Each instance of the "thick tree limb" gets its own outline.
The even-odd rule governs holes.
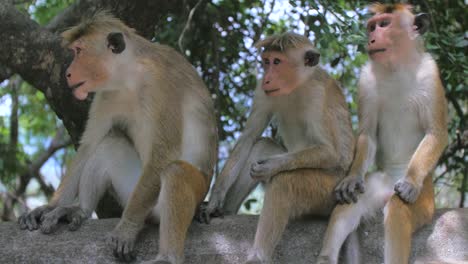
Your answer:
[[[160,18],[171,12],[177,13],[182,0],[172,1],[167,0],[153,1],[146,1],[102,0],[98,1],[88,0],[82,0],[71,6],[50,22],[46,29],[42,27],[7,2],[0,2],[0,46],[0,64],[14,72],[20,74],[22,78],[44,93],[50,104],[60,119],[62,119],[74,143],[77,144],[84,127],[90,101],[80,102],[73,98],[64,78],[64,72],[71,59],[71,54],[60,46],[60,37],[50,31],[60,31],[75,23],[85,14],[100,9],[109,9],[120,18],[144,36],[150,38],[154,33],[154,27]]]

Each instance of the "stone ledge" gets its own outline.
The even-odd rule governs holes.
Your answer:
[[[55,233],[51,235],[44,235],[37,231],[32,232],[19,230],[17,224],[12,222],[0,223],[0,263],[117,263],[105,243],[106,236],[117,223],[118,219],[103,219],[101,220],[88,220],[78,231],[70,232],[63,226]],[[237,215],[213,220],[210,225],[199,224],[194,222],[189,231],[185,249],[186,263],[208,264],[213,263],[225,263],[232,264],[243,263],[247,253],[253,242],[258,217]],[[411,263],[468,263],[468,208],[462,209],[448,209],[438,210],[432,223],[416,233],[413,239],[413,250]],[[275,253],[275,263],[313,263],[319,251],[326,226],[326,220],[299,220],[291,223],[288,227]],[[368,224],[361,229],[361,247],[363,263],[383,263],[383,229],[381,217],[374,223]],[[136,263],[156,257],[158,244],[157,239],[158,227],[149,225],[144,231],[137,245],[138,256]]]

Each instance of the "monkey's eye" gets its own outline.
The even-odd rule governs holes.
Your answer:
[[[379,24],[380,27],[386,27],[390,24],[390,20],[388,19],[384,19],[386,20],[382,20]]]
[[[268,59],[264,59],[262,62],[263,65],[269,65],[270,63]]]
[[[368,32],[373,32],[375,30],[376,26],[376,25],[377,24],[373,23],[369,25],[368,28]]]
[[[273,62],[276,66],[277,65],[282,61],[280,59],[276,58],[275,58]]]

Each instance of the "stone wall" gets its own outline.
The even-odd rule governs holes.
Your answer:
[[[65,226],[52,235],[44,235],[37,231],[32,232],[19,230],[16,223],[0,223],[0,263],[116,263],[111,252],[105,244],[106,237],[116,224],[119,219],[105,219],[101,220],[88,220],[78,231],[72,232],[68,231]],[[232,264],[243,263],[247,253],[253,242],[258,217],[237,215],[213,220],[210,225],[200,224],[194,222],[189,231],[185,249],[186,263],[206,264],[215,263],[227,263]],[[416,233],[413,239],[412,263],[468,263],[468,208],[463,209],[450,209],[438,210],[432,223]],[[313,263],[320,249],[326,226],[326,220],[298,220],[290,223],[275,253],[275,263]],[[365,225],[360,229],[362,263],[383,263],[383,230],[381,215],[376,221]],[[137,244],[138,257],[136,262],[156,258],[158,243],[158,230],[156,226],[148,226],[142,233],[141,238]]]

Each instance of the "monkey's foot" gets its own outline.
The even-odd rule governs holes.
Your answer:
[[[48,205],[44,205],[36,208],[30,212],[22,215],[18,218],[19,227],[23,230],[26,229],[30,230],[30,231],[38,229],[42,220],[44,214],[46,214],[54,209],[54,207]]]
[[[132,261],[136,258],[136,254],[134,250],[134,246],[136,241],[137,236],[141,228],[141,225],[136,224],[126,220],[127,219],[121,219],[119,223],[116,227],[110,234],[108,242],[112,250],[115,257],[121,260],[128,262]]]
[[[198,208],[194,218],[200,223],[209,224],[211,220],[211,218],[216,217],[221,217],[221,219],[224,215],[221,204],[221,202],[214,202],[210,201],[210,203],[206,203],[204,202],[200,204]]]
[[[77,206],[60,206],[47,213],[42,215],[41,220],[41,226],[40,228],[42,233],[48,234],[54,232],[57,228],[60,220],[63,219],[67,220],[69,223],[68,228],[70,231],[74,231],[78,229],[81,225],[88,217],[81,207]]]

